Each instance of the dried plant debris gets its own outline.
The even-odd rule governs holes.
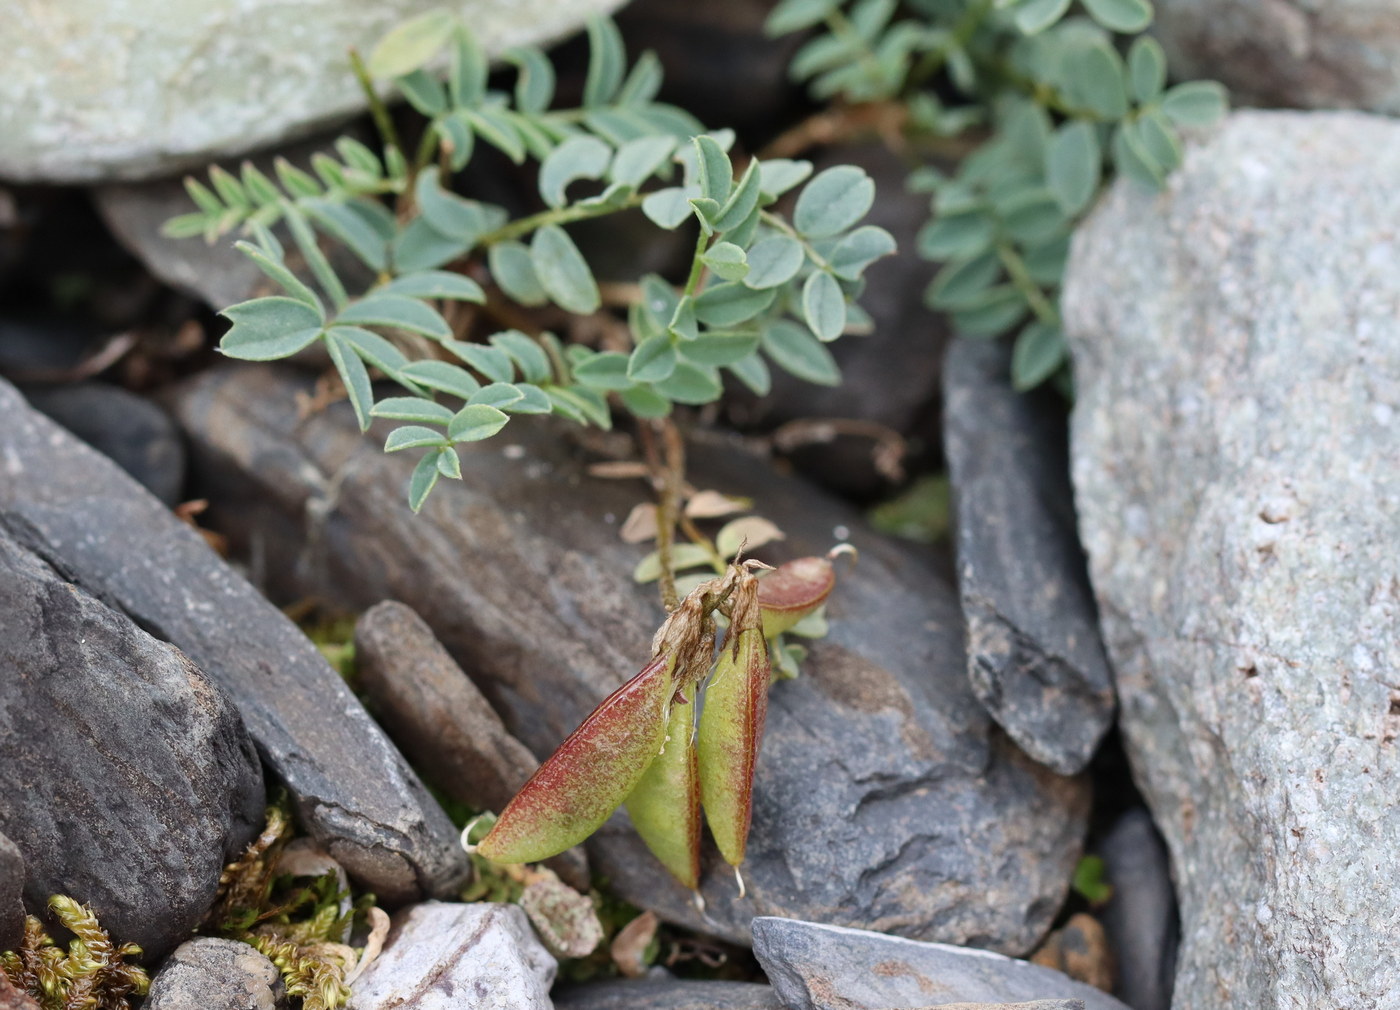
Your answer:
[[[128,995],[145,996],[151,982],[143,969],[127,960],[143,953],[136,944],[115,945],[90,908],[67,896],[55,895],[49,899],[48,908],[73,937],[66,952],[48,935],[38,917],[27,916],[21,948],[0,954],[0,968],[15,987],[35,999],[43,1010],[128,1010]]]

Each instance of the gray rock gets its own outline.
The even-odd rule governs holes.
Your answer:
[[[202,0],[67,0],[61,15],[19,0],[0,2],[0,18],[17,42],[7,53],[7,71],[0,83],[0,176],[14,181],[77,182],[152,177],[271,144],[363,111],[366,104],[345,56],[352,47],[366,53],[395,25],[434,6],[425,0],[344,3],[308,9],[273,0],[250,0],[233,12],[211,7]],[[492,54],[518,44],[554,40],[576,29],[590,13],[612,10],[618,0],[521,0],[508,4],[471,0],[457,0],[449,6],[462,15]]]
[[[1085,1010],[1084,1000],[1074,999],[1052,999],[1012,1003],[972,1003],[964,1002],[960,1003],[938,1004],[935,1008],[931,1007],[926,1010]]]
[[[255,296],[264,284],[264,277],[252,261],[234,248],[235,234],[208,243],[201,238],[177,239],[162,235],[162,226],[173,217],[191,212],[192,202],[181,177],[110,185],[92,189],[93,202],[113,236],[160,280],[198,299],[217,311]]]
[[[926,1008],[962,1003],[1014,1003],[1027,1001],[1078,1002],[1087,1010],[1128,1010],[1111,996],[1050,969],[983,950],[910,940],[877,933],[780,918],[762,917],[753,921],[754,951],[784,1006],[792,1010],[879,1010],[883,1008]]]
[[[1138,807],[1121,816],[1096,848],[1106,863],[1106,876],[1114,891],[1101,916],[1118,971],[1114,993],[1136,1010],[1166,1010],[1170,1009],[1180,930],[1179,918],[1166,847],[1147,810]]]
[[[85,382],[69,385],[27,388],[23,392],[32,406],[108,457],[166,505],[175,505],[180,501],[185,477],[185,451],[177,429],[167,414],[153,402],[119,387],[95,382]]]
[[[1082,534],[1120,694],[1122,730],[1134,773],[1171,850],[1181,904],[1183,943],[1172,1003],[1176,1010],[1237,1006],[1371,1008],[1400,1006],[1394,951],[1400,943],[1400,894],[1393,871],[1400,816],[1400,571],[1400,469],[1396,466],[1400,408],[1400,259],[1393,222],[1400,220],[1400,123],[1349,113],[1239,113],[1194,150],[1161,196],[1116,186],[1076,238],[1063,305],[1080,389],[1073,420],[1073,470]]]
[[[25,913],[22,896],[24,877],[24,862],[20,851],[6,835],[0,832],[0,951],[17,949],[22,941]]]
[[[1010,349],[1001,342],[960,339],[952,343],[944,368],[944,447],[954,494],[959,591],[968,634],[968,675],[976,694],[992,716],[1028,754],[1065,775],[1083,770],[1112,721],[1115,705],[1112,676],[1102,647],[1084,556],[1075,531],[1063,402],[1050,390],[1018,395],[1009,383]]]
[[[365,612],[355,624],[356,681],[376,718],[424,777],[453,799],[478,810],[501,811],[540,764],[533,754],[509,732],[483,695],[441,645],[426,624],[408,605],[386,600]],[[586,892],[590,885],[586,856],[576,847],[549,862],[571,886]]]
[[[553,995],[555,1010],[782,1010],[782,1005],[770,986],[736,981],[646,979],[621,979],[573,986],[556,991]]]
[[[212,905],[223,865],[256,836],[265,800],[261,771],[253,745],[229,700],[177,650],[147,635],[129,620],[71,584],[0,529],[0,695],[0,827],[24,856],[24,903],[37,914],[52,894],[65,894],[91,906],[117,943],[134,942],[157,959],[186,937]]]
[[[0,521],[22,537],[26,546],[90,592],[120,608],[155,635],[178,646],[233,698],[263,759],[294,795],[299,823],[337,859],[357,881],[389,904],[450,890],[467,868],[450,822],[339,677],[301,632],[208,548],[203,539],[109,461],[30,408],[14,389],[0,380],[0,474]]]
[[[1352,108],[1391,114],[1400,113],[1400,8],[1391,0],[1158,0],[1153,34],[1159,37],[1167,50],[1174,77],[1218,79],[1229,87],[1238,101],[1254,104],[1316,108]]]
[[[536,938],[523,911],[516,905],[482,903],[462,904],[429,902],[400,911],[395,917],[384,949],[354,984],[349,1010],[551,1010],[549,992],[558,964]]]
[[[153,979],[149,994],[143,1004],[144,1010],[284,1010],[288,1003],[285,985],[277,968],[267,957],[246,943],[214,937],[199,937],[179,945]]]
[[[967,687],[958,614],[952,592],[918,551],[868,532],[858,514],[729,447],[717,452],[694,448],[691,477],[699,486],[758,496],[761,510],[784,527],[789,538],[771,560],[827,550],[844,525],[861,549],[860,565],[843,577],[832,604],[833,634],[814,645],[803,676],[773,690],[745,874],[750,897],[737,901],[733,873],[714,856],[705,875],[706,916],[646,851],[620,816],[589,844],[590,861],[618,893],[674,921],[742,942],[755,911],[801,914],[1020,951],[1034,946],[1062,902],[1084,829],[1086,786],[1036,767],[993,727]],[[619,541],[616,526],[642,494],[633,484],[589,478],[563,427],[518,422],[500,437],[463,448],[464,482],[445,482],[416,518],[406,507],[403,490],[413,461],[382,453],[376,439],[361,437],[344,403],[300,421],[294,404],[299,378],[265,366],[211,373],[183,389],[176,402],[213,502],[210,515],[288,599],[310,594],[353,609],[392,596],[412,605],[477,682],[507,725],[536,755],[547,755],[614,688],[641,666],[660,615],[654,586],[637,586],[629,576],[642,551]]]

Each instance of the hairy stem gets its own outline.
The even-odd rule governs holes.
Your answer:
[[[366,65],[357,50],[351,48],[349,55],[352,69],[365,97],[377,130],[385,147],[397,148],[402,154],[403,149],[386,104],[376,91]]]
[[[1051,326],[1060,326],[1059,313],[1040,287],[1030,275],[1020,254],[1008,243],[1002,242],[997,245],[997,253],[1012,282],[1025,298],[1039,321]]]

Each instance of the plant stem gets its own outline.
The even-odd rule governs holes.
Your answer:
[[[1021,256],[1009,243],[1002,242],[997,245],[997,253],[1011,280],[1027,301],[1039,321],[1047,325],[1058,327],[1060,323],[1059,313],[1040,287],[1030,275]]]
[[[808,241],[780,216],[767,211],[760,211],[761,218],[766,224],[798,242],[803,248],[807,256],[822,270],[828,272],[833,272],[830,263],[813,248]]]
[[[498,242],[516,238],[528,234],[541,227],[552,224],[562,224],[604,216],[639,206],[647,194],[634,194],[620,205],[603,207],[577,205],[561,208],[553,208],[509,223],[496,230],[485,233],[478,238],[477,244],[484,247]]]
[[[402,153],[403,149],[386,104],[376,91],[366,65],[357,50],[351,48],[349,55],[352,69],[366,98],[375,125],[385,146],[396,148]]]
[[[699,232],[691,269],[682,293],[683,297],[694,295],[705,272],[705,265],[702,258],[712,237],[704,228],[699,228]]]

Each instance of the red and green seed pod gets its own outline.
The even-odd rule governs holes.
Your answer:
[[[694,705],[674,703],[671,709],[664,746],[626,801],[626,807],[636,830],[653,853],[681,884],[695,891],[699,887],[701,830],[700,791],[694,733]]]
[[[723,858],[736,867],[744,860],[752,813],[753,782],[766,716],[770,671],[769,654],[764,631],[767,615],[760,612],[758,590],[752,576],[737,592],[729,633],[706,690],[697,743],[700,791],[706,818]]]
[[[806,557],[786,563],[759,580],[759,605],[762,611],[762,629],[765,637],[771,638],[790,629],[825,603],[835,585],[835,575],[832,561],[824,557]]]
[[[502,863],[536,862],[561,853],[595,832],[636,787],[663,745],[673,693],[674,653],[656,657],[633,678],[604,700],[538,769],[506,807],[476,851],[484,857]]]

